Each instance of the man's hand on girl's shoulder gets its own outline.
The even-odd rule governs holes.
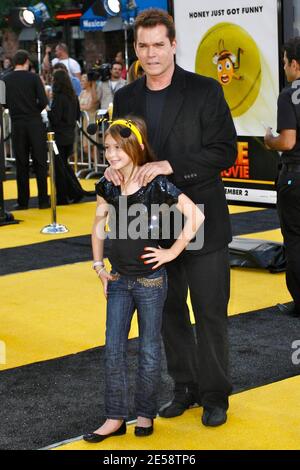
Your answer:
[[[115,170],[110,167],[109,167],[105,169],[104,176],[106,179],[107,180],[111,182],[116,186],[120,186],[124,179],[122,174],[117,170]]]
[[[138,182],[138,186],[145,186],[151,182],[156,176],[161,175],[170,175],[174,172],[168,160],[163,160],[165,161],[160,161],[147,163],[140,168],[135,175],[134,182]]]

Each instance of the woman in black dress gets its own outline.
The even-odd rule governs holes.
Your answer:
[[[77,202],[82,199],[85,193],[67,159],[72,155],[75,136],[75,131],[76,121],[80,115],[79,103],[68,75],[64,70],[55,70],[53,77],[53,100],[48,115],[52,130],[55,132],[55,138],[59,153],[59,155],[55,155],[55,174],[56,182],[57,204],[62,205],[68,204],[71,202]]]

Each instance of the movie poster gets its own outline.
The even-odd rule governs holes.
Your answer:
[[[263,143],[266,125],[276,129],[277,101],[279,90],[278,1],[274,0],[251,1],[247,0],[192,0],[186,1],[174,0],[174,14],[178,44],[176,58],[177,64],[186,69],[216,79],[221,85],[233,117],[239,139],[237,161],[235,166],[223,174],[228,199],[275,203],[274,181],[278,158],[277,153],[265,151]],[[227,182],[232,184],[227,187]]]

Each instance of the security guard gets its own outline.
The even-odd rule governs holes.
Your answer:
[[[4,80],[6,87],[6,105],[9,109],[12,123],[12,140],[16,162],[16,174],[18,194],[17,204],[14,206],[14,210],[27,210],[30,196],[29,185],[29,160],[30,152],[33,162],[37,181],[39,209],[43,209],[49,207],[49,199],[47,193],[47,146],[46,129],[43,123],[41,115],[41,111],[46,108],[48,101],[42,81],[38,75],[29,71],[30,63],[30,58],[27,50],[18,50],[14,57],[15,70],[4,76]]]
[[[286,281],[287,287],[294,301],[290,307],[280,304],[277,306],[283,312],[300,318],[300,36],[288,41],[284,46],[284,69],[289,86],[283,89],[279,96],[278,101],[277,131],[279,134],[276,138],[272,133],[272,129],[268,127],[265,137],[265,144],[268,149],[281,151],[280,171],[277,184],[277,205],[286,253],[287,266],[286,273]]]

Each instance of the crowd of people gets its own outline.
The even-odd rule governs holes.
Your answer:
[[[126,80],[122,78],[128,72],[124,68],[122,53],[118,52],[116,57],[120,62],[114,60],[112,64],[106,64],[106,75],[83,73],[79,63],[69,56],[68,47],[63,43],[58,43],[54,49],[55,57],[51,59],[52,47],[46,46],[40,76],[36,71],[30,56],[27,51],[19,50],[12,59],[5,58],[0,77],[6,84],[7,94],[7,105],[12,123],[12,144],[16,165],[18,197],[14,210],[23,210],[29,207],[29,159],[31,155],[37,180],[40,208],[49,207],[49,200],[45,193],[47,166],[46,129],[43,122],[48,123],[55,134],[59,150],[59,156],[55,156],[55,169],[57,196],[57,204],[62,205],[80,201],[86,194],[76,177],[72,168],[68,162],[73,150],[76,123],[83,111],[83,128],[86,132],[87,124],[95,122],[95,116],[98,109],[107,110],[113,102],[115,92],[126,84]],[[35,124],[32,120],[32,116],[42,127],[42,131],[37,135],[33,130]],[[88,142],[85,136],[83,142],[84,155],[88,153]],[[97,160],[97,150],[94,146],[93,159]]]

